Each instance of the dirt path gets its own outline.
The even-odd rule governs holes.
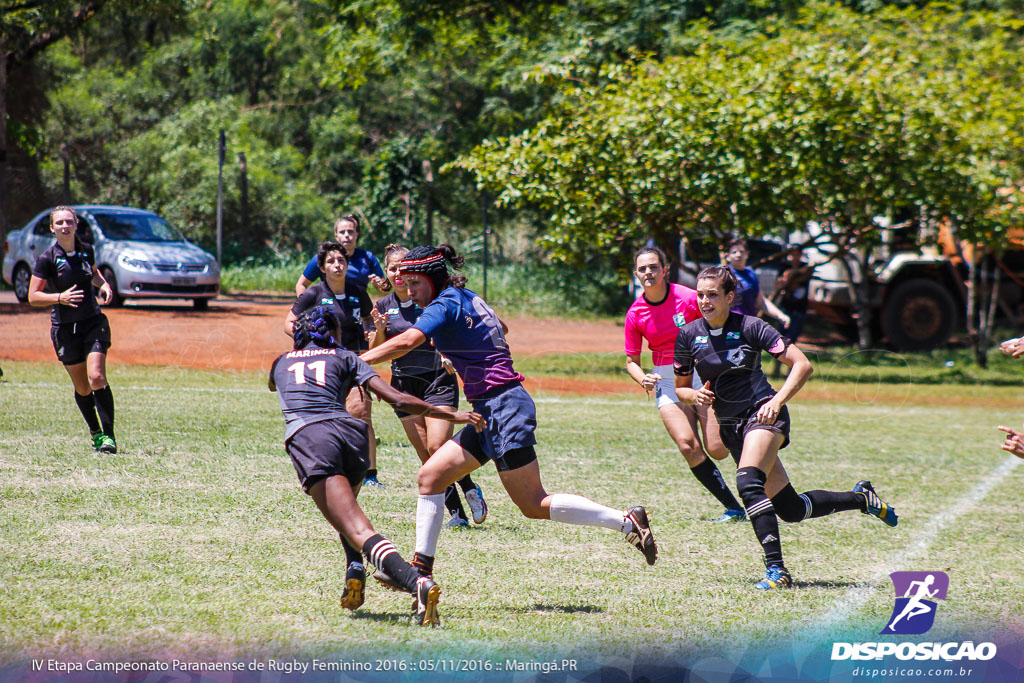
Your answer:
[[[113,344],[108,355],[110,363],[165,365],[179,365],[208,370],[248,370],[266,368],[274,357],[291,346],[283,330],[283,322],[292,302],[285,300],[221,299],[212,303],[207,311],[194,311],[190,305],[153,304],[147,305],[132,304],[118,309],[105,309],[113,334]],[[621,352],[622,328],[613,323],[521,318],[510,318],[508,339],[517,357],[564,352]],[[0,359],[43,361],[56,360],[49,338],[49,310],[16,303],[9,292],[0,300]]]

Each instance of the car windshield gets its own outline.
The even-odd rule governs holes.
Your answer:
[[[176,242],[185,241],[184,237],[172,226],[165,220],[153,214],[129,213],[91,213],[93,217],[101,228],[105,237],[111,240],[129,240],[159,242]]]

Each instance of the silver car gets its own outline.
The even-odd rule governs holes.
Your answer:
[[[150,211],[127,207],[94,205],[76,205],[71,207],[79,218],[78,235],[95,247],[97,267],[111,286],[114,296],[109,306],[118,306],[127,298],[191,298],[196,309],[205,309],[209,301],[219,294],[220,274],[216,260],[213,256],[187,240],[169,223]],[[3,279],[12,285],[19,301],[26,302],[32,269],[38,256],[53,244],[55,239],[50,229],[50,208],[36,216],[22,228],[9,233],[3,264]]]

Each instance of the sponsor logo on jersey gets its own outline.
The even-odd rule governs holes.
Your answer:
[[[695,336],[695,344],[700,345],[706,345],[710,337],[706,335]]]
[[[59,268],[68,264],[66,258],[58,256],[55,260],[55,265]]]
[[[673,316],[673,321],[677,327],[683,327],[686,323],[684,315],[685,314],[679,313]]]
[[[386,315],[391,316],[396,316],[400,315],[400,309],[398,308],[391,308],[387,310]]]
[[[741,347],[736,349],[730,350],[726,356],[726,360],[738,366],[742,364],[745,356],[744,350]]]
[[[468,315],[465,316],[465,320],[467,327],[467,328],[472,329],[474,324],[472,316]]]
[[[726,341],[738,340],[741,338],[741,334],[738,332],[726,332]]]
[[[321,305],[330,305],[334,304],[334,300],[333,298],[323,297],[320,302]]]

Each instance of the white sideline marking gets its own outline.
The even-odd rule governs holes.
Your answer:
[[[1015,456],[1007,456],[1006,460],[985,477],[954,505],[930,519],[914,542],[898,554],[890,558],[883,569],[879,570],[870,580],[873,583],[886,579],[892,572],[901,570],[910,561],[924,553],[942,531],[946,527],[981,501],[1016,467],[1023,461]],[[877,589],[871,586],[859,586],[848,589],[845,594],[836,601],[831,609],[820,620],[819,625],[827,627],[844,620]],[[809,629],[813,632],[821,632],[816,629]]]

